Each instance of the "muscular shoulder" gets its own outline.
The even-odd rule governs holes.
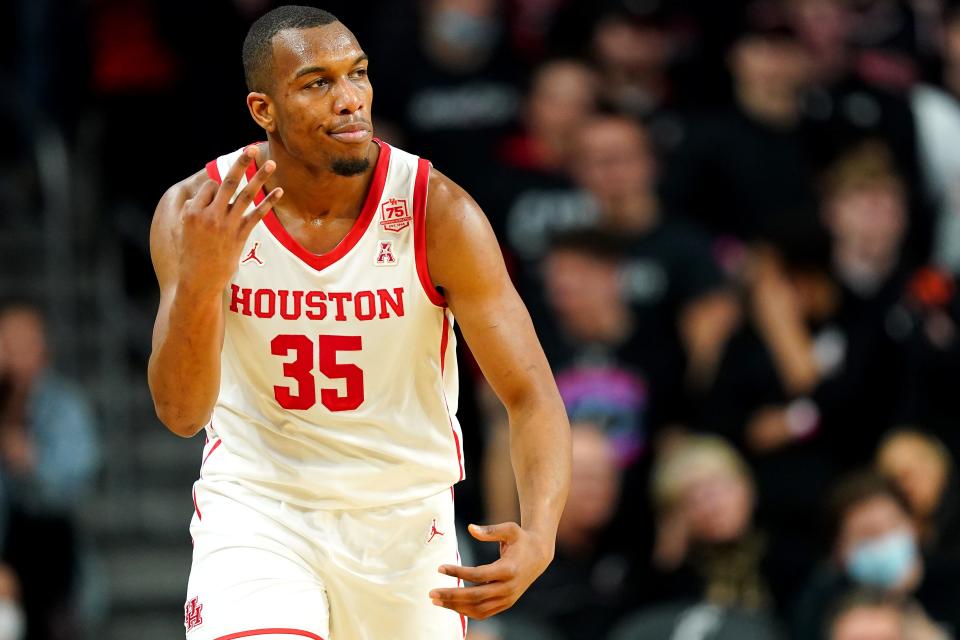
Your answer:
[[[427,207],[427,223],[428,231],[438,230],[446,230],[453,231],[458,227],[464,224],[474,224],[486,222],[486,218],[480,207],[468,193],[451,179],[436,169],[431,168],[429,177]]]
[[[210,180],[205,170],[201,170],[170,187],[161,198],[155,210],[150,233],[150,251],[156,273],[162,285],[172,272],[172,262],[173,248],[177,240],[180,210],[185,202],[195,196],[204,184]]]
[[[435,169],[431,169],[429,180],[426,217],[426,243],[428,262],[431,277],[437,286],[446,289],[457,279],[457,274],[468,268],[473,259],[501,258],[498,245],[491,227],[483,211],[471,196],[451,179]]]
[[[210,179],[205,170],[201,170],[169,187],[161,198],[155,211],[153,224],[156,225],[172,222],[182,206],[184,202],[195,196],[202,186]]]

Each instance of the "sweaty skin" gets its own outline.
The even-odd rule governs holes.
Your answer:
[[[219,186],[201,171],[168,189],[158,205],[151,230],[151,252],[161,291],[149,369],[150,387],[160,420],[174,433],[189,438],[207,425],[218,396],[224,327],[222,296],[253,226],[272,208],[287,231],[305,248],[316,253],[328,252],[342,240],[359,214],[380,149],[372,140],[370,113],[372,91],[367,73],[367,60],[352,34],[340,22],[321,27],[283,31],[274,38],[269,92],[251,92],[246,100],[252,117],[267,133],[268,142],[244,153]],[[506,407],[510,421],[511,452],[521,506],[521,522],[469,527],[470,533],[479,540],[500,542],[501,558],[488,566],[466,567],[443,565],[438,571],[472,582],[477,586],[433,590],[429,595],[434,603],[480,620],[509,608],[552,561],[557,525],[567,494],[570,475],[570,436],[565,410],[528,314],[508,277],[496,239],[482,211],[465,191],[434,169],[429,178],[426,223],[428,268],[434,285],[442,291],[491,387]],[[253,155],[261,168],[233,205],[228,202]],[[366,169],[355,175],[339,175],[331,170],[335,162],[349,161],[354,166],[367,160]],[[269,195],[251,214],[242,214],[261,185]]]

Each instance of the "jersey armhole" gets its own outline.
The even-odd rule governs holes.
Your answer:
[[[414,242],[416,269],[421,285],[429,300],[438,307],[446,307],[447,303],[444,297],[434,286],[428,270],[426,242],[426,210],[430,163],[427,159],[419,158],[414,190]]]

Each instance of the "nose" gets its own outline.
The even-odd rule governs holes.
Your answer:
[[[360,110],[363,105],[363,95],[361,90],[352,83],[349,79],[343,78],[336,85],[336,93],[334,105],[334,109],[338,115],[350,115]]]

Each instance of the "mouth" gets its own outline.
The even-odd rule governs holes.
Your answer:
[[[359,123],[341,126],[328,132],[331,137],[341,142],[348,143],[356,143],[366,141],[371,135],[371,130],[368,125]]]

